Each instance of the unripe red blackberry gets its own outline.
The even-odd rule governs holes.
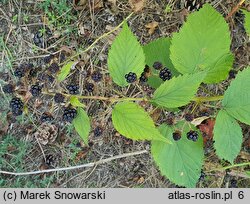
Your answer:
[[[125,75],[125,78],[128,83],[132,83],[136,81],[137,79],[137,77],[135,73],[131,72],[129,72],[129,73]]]
[[[21,99],[16,97],[14,99],[13,97],[11,101],[10,102],[10,107],[12,110],[13,115],[18,116],[22,114],[23,113],[23,109],[24,105]]]
[[[172,76],[172,75],[171,71],[167,68],[166,67],[164,68],[159,72],[159,76],[163,81],[170,80]]]
[[[64,98],[65,98],[62,94],[58,93],[56,93],[54,97],[54,101],[57,103],[63,103],[64,102]]]
[[[63,120],[68,122],[72,122],[75,117],[77,116],[77,112],[76,109],[68,107],[64,109],[63,118]]]

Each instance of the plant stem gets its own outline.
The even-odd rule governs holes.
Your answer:
[[[204,97],[196,97],[192,100],[195,101],[199,103],[204,102],[209,102],[222,100],[224,96],[222,95],[217,95],[219,96]]]
[[[227,167],[216,168],[208,171],[210,172],[218,170],[225,170],[237,167],[248,166],[250,166],[250,162],[247,162],[243,163],[237,164],[226,166]]]
[[[70,61],[82,54],[88,52],[91,48],[95,47],[94,46],[97,42],[111,34],[117,30],[123,25],[124,21],[126,21],[134,14],[133,12],[129,14],[120,24],[110,31],[106,33],[105,33],[99,37],[88,47],[85,50],[79,51],[74,55],[69,58],[69,59],[62,63],[63,64],[65,64]]]

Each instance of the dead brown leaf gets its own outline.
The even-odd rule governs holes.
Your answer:
[[[144,7],[146,0],[129,0],[129,3],[134,12],[138,12],[142,10]]]
[[[149,29],[148,32],[151,36],[155,31],[155,29],[158,27],[159,23],[155,21],[152,22],[145,25],[146,28]]]

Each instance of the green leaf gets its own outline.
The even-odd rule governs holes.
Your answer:
[[[245,10],[240,10],[244,13],[245,17],[244,26],[246,31],[249,37],[250,35],[250,12]]]
[[[224,95],[224,100],[223,98],[222,104],[225,110],[233,117],[240,121],[249,125],[250,125],[250,93],[249,89],[250,85],[250,67],[249,67],[244,70],[238,73],[235,79],[231,83],[229,87],[226,91]]]
[[[216,118],[216,122],[214,128],[214,137],[213,137],[215,142],[214,145],[216,150],[216,154],[221,158],[227,160],[232,163],[239,153],[241,148],[242,140],[242,132],[241,128],[235,119],[229,115],[228,115],[226,111],[222,110],[220,110]]]
[[[78,107],[77,112],[77,117],[73,120],[73,124],[77,132],[83,140],[86,145],[88,145],[88,140],[90,129],[90,121],[88,116],[86,112],[80,107]]]
[[[68,75],[69,74],[72,67],[75,63],[76,62],[71,61],[69,62],[62,67],[62,69],[61,69],[59,74],[57,78],[59,82],[63,81]]]
[[[199,71],[204,70],[209,74],[204,78],[204,82],[209,83],[217,83],[227,78],[228,73],[232,66],[234,57],[230,51],[230,44],[231,42],[229,28],[225,20],[222,15],[215,10],[211,5],[205,4],[200,10],[189,15],[187,21],[184,25],[179,32],[174,34],[172,40],[172,45],[170,48],[170,57],[174,66],[177,70],[183,74],[188,73],[195,73]]]
[[[150,117],[145,111],[144,109],[137,104],[132,102],[122,102],[117,104],[116,104],[113,110],[112,115],[112,119],[115,129],[122,135],[128,138],[135,140],[158,140],[166,142],[170,142],[168,140],[163,137],[155,126],[153,121]]]
[[[181,76],[175,77],[170,80],[165,82],[157,89],[156,90],[153,97],[152,102],[164,107],[169,108],[174,108],[182,106],[188,104],[194,97],[194,96],[198,89],[200,84],[202,81],[204,77],[204,73],[196,73],[198,74],[194,74],[190,75],[188,74]]]
[[[204,155],[203,150],[203,144],[202,137],[199,132],[199,138],[197,142],[192,141],[187,139],[186,135],[190,128],[188,124],[183,122],[179,122],[175,127],[171,127],[164,124],[159,127],[159,129],[163,136],[164,136],[172,142],[172,145],[165,144],[161,142],[156,141],[152,141],[151,152],[154,160],[159,167],[161,173],[165,176],[171,181],[178,185],[188,187],[195,187],[196,184],[200,176],[203,160]],[[180,140],[174,141],[172,135],[175,129],[182,130],[182,135]],[[194,126],[192,126],[192,129],[197,131]]]
[[[128,85],[128,84],[125,79],[125,75],[130,72],[136,73],[137,77],[139,78],[145,67],[145,58],[142,47],[141,46],[129,28],[126,22],[125,22],[122,30],[116,38],[113,43],[109,52],[108,57],[108,65],[111,77],[113,78],[114,82],[120,86],[124,86]]]
[[[85,105],[79,101],[79,99],[75,96],[71,96],[70,101],[71,105],[75,106],[76,107],[85,107]]]
[[[146,59],[146,64],[150,67],[151,67],[152,74],[154,74],[155,75],[149,77],[147,82],[150,86],[154,88],[158,88],[163,82],[164,81],[160,79],[158,75],[159,71],[156,70],[152,68],[154,63],[156,62],[160,62],[162,63],[164,67],[168,67],[171,71],[173,76],[177,76],[179,74],[178,73],[174,68],[172,63],[170,59],[170,50],[169,50],[171,42],[171,40],[172,39],[163,37],[153,41],[143,47]]]

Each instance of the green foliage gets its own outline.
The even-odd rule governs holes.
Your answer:
[[[73,120],[73,124],[77,132],[83,140],[86,145],[88,145],[88,138],[91,127],[90,126],[90,121],[88,116],[86,112],[80,107],[78,107],[77,112],[77,117]]]
[[[125,79],[125,75],[130,72],[136,73],[137,77],[139,77],[143,71],[145,66],[145,58],[142,47],[141,46],[129,28],[126,22],[124,22],[123,28],[122,30],[116,38],[113,43],[109,52],[108,57],[108,65],[110,74],[113,79],[114,82],[120,86],[124,86],[128,85],[128,84]]]
[[[173,78],[170,80],[165,82],[157,89],[156,90],[153,97],[152,102],[164,107],[169,108],[174,108],[182,106],[187,104],[194,98],[194,94],[197,92],[198,88],[204,77],[204,73],[197,73],[197,74],[190,75],[192,74],[186,74],[182,76],[178,76],[177,78]]]
[[[214,141],[215,141],[214,145],[216,150],[216,154],[221,158],[229,161],[232,163],[240,151],[242,142],[242,132],[241,128],[235,119],[229,115],[228,115],[226,111],[222,110],[217,114],[216,121],[214,129]]]
[[[71,105],[75,107],[83,107],[84,109],[85,105],[84,104],[80,102],[78,98],[75,96],[71,96],[70,101]]]
[[[153,121],[150,117],[145,111],[145,110],[135,103],[131,102],[122,102],[117,104],[116,104],[113,110],[112,115],[112,120],[115,128],[119,133],[128,138],[136,140],[158,140],[162,141],[166,143],[170,141],[166,139],[159,133],[159,132],[155,126]]]
[[[152,68],[152,67],[155,62],[159,62],[163,64],[163,66],[169,68],[174,76],[176,76],[179,74],[178,73],[174,68],[172,63],[170,59],[170,50],[169,50],[171,42],[170,38],[160,38],[158,39],[153,41],[143,47],[146,59],[146,63],[150,68],[151,66],[151,70],[154,75],[150,76],[148,80],[148,84],[152,87],[154,88],[158,88],[163,81],[159,78],[158,73],[158,71]]]
[[[159,128],[159,129],[163,136],[170,140],[174,144],[170,145],[157,141],[152,141],[151,153],[162,174],[164,175],[173,182],[181,186],[190,187],[195,187],[196,183],[199,179],[203,162],[203,142],[200,134],[197,142],[194,142],[187,139],[186,134],[190,129],[188,124],[184,122],[179,122],[175,127],[171,127],[163,124]],[[180,140],[174,142],[172,134],[176,130],[182,130],[182,135]],[[194,127],[190,128],[197,131]]]
[[[69,74],[72,67],[75,63],[76,62],[71,61],[69,62],[63,66],[59,73],[57,78],[59,82],[63,81],[68,75]]]
[[[249,104],[250,97],[250,93],[249,89],[250,85],[250,67],[249,67],[244,70],[238,73],[234,81],[232,81],[229,87],[226,91],[224,95],[224,98],[222,102],[223,107],[227,112],[229,114],[233,117],[240,121],[249,125],[250,125],[250,102]]]
[[[183,74],[188,73],[195,73],[199,71],[203,70],[207,72],[207,76],[205,77],[204,82],[209,83],[216,83],[226,79],[228,73],[232,66],[234,58],[230,52],[230,35],[229,28],[227,24],[222,15],[217,12],[213,7],[206,3],[200,10],[189,15],[187,21],[180,30],[179,33],[174,34],[172,40],[172,45],[170,48],[170,57],[174,66],[177,70]]]
[[[249,37],[250,35],[250,12],[245,10],[242,10],[243,14],[244,12],[245,18],[244,25],[246,32],[248,35]]]

